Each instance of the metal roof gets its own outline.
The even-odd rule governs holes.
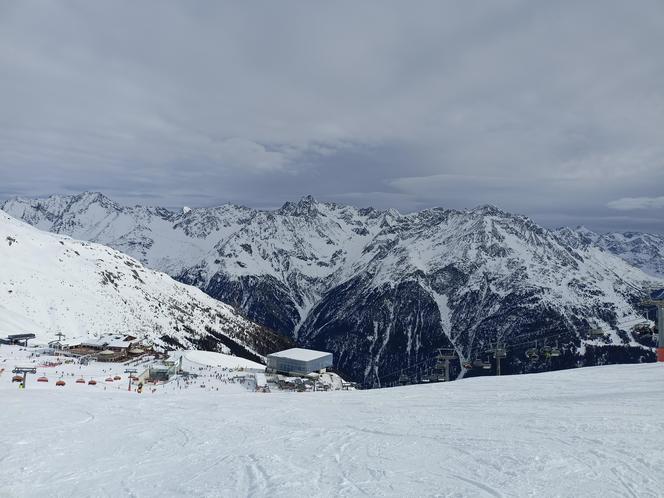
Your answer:
[[[309,361],[313,360],[318,359],[325,356],[331,355],[333,353],[313,350],[301,348],[292,348],[290,349],[266,355],[268,357],[285,358],[303,361]]]
[[[7,339],[12,340],[19,340],[35,338],[36,337],[34,333],[24,333],[22,334],[12,334],[7,336]]]

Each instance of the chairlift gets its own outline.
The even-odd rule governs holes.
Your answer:
[[[526,356],[529,360],[533,361],[537,361],[539,358],[538,349],[535,347],[526,350]]]
[[[65,386],[65,384],[66,384],[64,380],[58,380],[55,385],[59,387]]]
[[[88,385],[95,385],[98,383],[93,379],[92,379],[88,381]]]
[[[506,358],[507,354],[506,349],[504,348],[496,348],[496,349],[494,352],[494,358]]]
[[[48,382],[48,378],[44,376],[37,378],[37,382]]]
[[[401,375],[399,377],[398,382],[403,385],[408,384],[409,382],[409,377],[402,371]]]
[[[438,361],[445,360],[450,360],[456,358],[456,352],[454,349],[450,348],[440,348],[442,349],[438,349],[438,354],[436,358]]]
[[[556,346],[551,349],[550,354],[549,352],[550,357],[557,357],[561,356],[561,352],[558,346],[558,342],[556,340]]]
[[[490,361],[486,361],[482,363],[482,368],[485,370],[490,370],[492,367],[492,365]]]
[[[464,361],[466,362],[463,362],[462,367],[467,370],[469,370],[473,368],[473,366],[472,362],[468,361]]]
[[[484,363],[480,358],[478,358],[474,360],[472,364],[474,368],[482,368]]]
[[[546,357],[552,356],[551,355],[551,353],[553,348],[550,346],[545,345],[540,349],[540,353]]]
[[[84,378],[80,378],[76,380],[76,383],[79,384],[85,384],[86,382]]]

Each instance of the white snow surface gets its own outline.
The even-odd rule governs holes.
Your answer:
[[[455,382],[368,391],[260,394],[239,390],[232,392],[190,389],[138,394],[126,391],[124,381],[105,386],[78,385],[69,381],[64,388],[32,383],[23,391],[12,382],[6,346],[0,346],[0,422],[0,495],[27,497],[129,496],[138,497],[195,496],[235,497],[430,496],[488,497],[527,496],[657,497],[664,488],[664,426],[659,415],[664,411],[664,364],[616,365],[523,376],[474,378]]]
[[[45,343],[54,339],[57,332],[63,332],[69,341],[98,337],[105,334],[128,333],[160,343],[162,334],[169,334],[187,345],[191,335],[206,336],[206,326],[233,338],[251,351],[254,340],[263,338],[267,332],[241,316],[231,307],[211,298],[198,289],[175,281],[165,274],[144,268],[138,261],[117,251],[98,244],[79,241],[39,230],[0,211],[0,334],[31,332],[36,334],[38,343]],[[190,332],[184,333],[185,324]]]
[[[207,351],[192,350],[190,351],[180,352],[176,353],[175,358],[182,356],[191,363],[202,365],[233,369],[241,368],[253,370],[265,371],[265,365],[243,358],[225,354]]]

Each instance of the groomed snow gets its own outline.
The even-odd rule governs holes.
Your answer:
[[[289,496],[563,496],[660,496],[664,487],[664,426],[661,415],[664,411],[664,363],[587,368],[537,375],[469,379],[457,382],[369,391],[317,393],[228,394],[192,389],[154,395],[114,390],[103,391],[76,387],[19,390],[0,374],[0,449],[0,494],[11,496],[132,496],[137,497],[170,496],[274,497]]]
[[[184,359],[194,364],[232,369],[240,368],[263,371],[265,370],[265,365],[242,358],[225,354],[206,351],[193,350],[179,353],[178,352],[177,357],[184,355]]]

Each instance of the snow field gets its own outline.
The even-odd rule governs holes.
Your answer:
[[[0,496],[254,496],[564,496],[660,496],[664,487],[664,424],[660,415],[664,409],[664,364],[644,364],[597,367],[533,375],[468,379],[458,382],[368,391],[320,393],[227,393],[190,389],[149,396],[112,390],[100,394],[88,389],[16,389],[0,375],[0,449]]]

